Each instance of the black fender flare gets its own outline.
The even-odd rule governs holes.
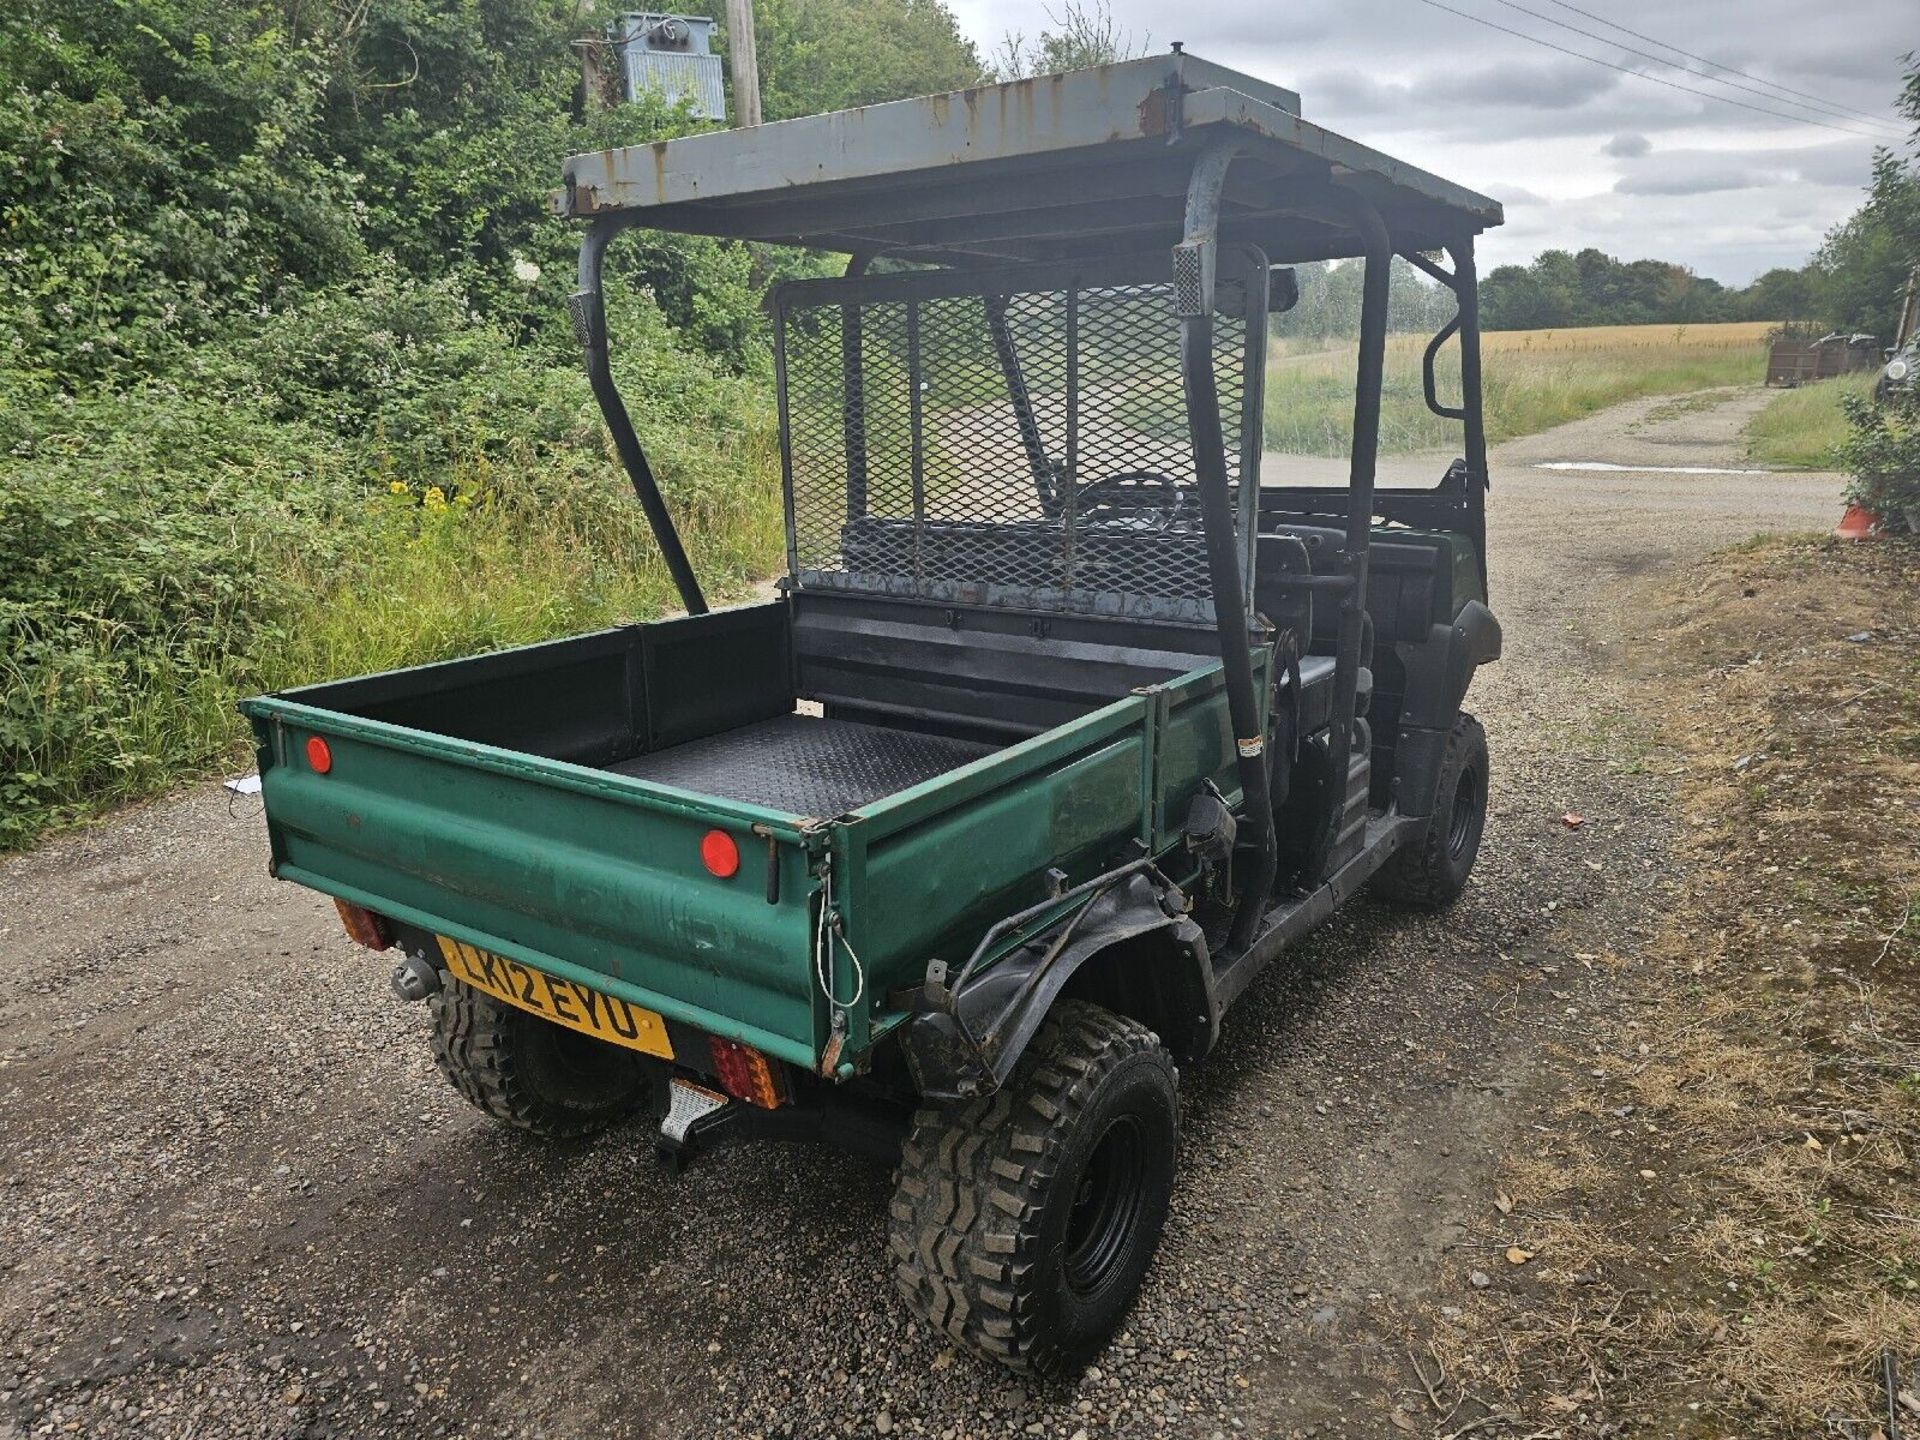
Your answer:
[[[1424,641],[1395,645],[1405,670],[1406,682],[1396,755],[1394,800],[1401,814],[1412,816],[1431,815],[1445,745],[1477,668],[1501,657],[1503,641],[1502,627],[1484,602],[1467,601],[1450,625],[1433,625]]]
[[[958,1100],[990,1093],[1006,1080],[1056,1000],[1071,988],[1154,1027],[1178,1057],[1204,1055],[1217,1037],[1220,1012],[1207,943],[1176,887],[1136,869],[1028,939],[955,993],[925,985],[903,1036],[903,1050],[918,1091],[929,1099]]]

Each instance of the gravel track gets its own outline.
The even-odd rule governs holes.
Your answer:
[[[767,1145],[713,1156],[676,1179],[657,1171],[643,1129],[552,1149],[490,1126],[432,1070],[425,1010],[390,1000],[383,963],[348,943],[324,898],[268,880],[258,809],[203,784],[0,865],[0,936],[12,980],[0,997],[0,1177],[8,1221],[0,1259],[0,1440],[16,1436],[491,1435],[569,1437],[775,1434],[1379,1436],[1390,1399],[1411,1385],[1404,1336],[1473,1281],[1517,1285],[1474,1236],[1494,1170],[1554,1093],[1592,1007],[1635,1003],[1577,957],[1630,945],[1657,923],[1663,868],[1660,783],[1630,763],[1617,729],[1632,683],[1610,675],[1625,581],[1759,531],[1821,528],[1839,513],[1835,477],[1584,474],[1528,469],[1545,460],[1740,466],[1738,430],[1762,398],[1742,388],[1685,406],[1643,401],[1501,448],[1494,457],[1493,590],[1508,649],[1470,697],[1492,736],[1493,814],[1476,880],[1449,916],[1424,919],[1362,900],[1283,962],[1231,1013],[1217,1054],[1184,1078],[1185,1152],[1170,1233],[1127,1328],[1077,1383],[1034,1390],[916,1330],[894,1300],[882,1260],[888,1174],[824,1149]]]

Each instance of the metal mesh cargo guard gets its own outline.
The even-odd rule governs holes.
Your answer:
[[[1212,613],[1169,261],[1158,257],[1119,264],[1026,265],[979,271],[930,271],[799,282],[781,287],[775,312],[790,569],[793,584],[960,602],[1205,621]],[[1267,272],[1262,256],[1223,254],[1213,346],[1221,421],[1250,587],[1253,489],[1240,480],[1257,465]]]

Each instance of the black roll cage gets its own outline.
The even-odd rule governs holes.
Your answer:
[[[1418,249],[1398,248],[1382,213],[1359,189],[1323,173],[1282,182],[1274,198],[1285,210],[1327,215],[1359,236],[1357,249],[1330,258],[1359,258],[1365,263],[1348,486],[1344,491],[1310,487],[1259,487],[1258,510],[1336,519],[1346,530],[1341,574],[1300,581],[1339,598],[1331,754],[1344,757],[1351,750],[1361,668],[1371,531],[1375,518],[1466,531],[1473,543],[1486,593],[1485,496],[1488,484],[1474,242],[1469,227],[1444,243],[1451,270]],[[1198,150],[1187,181],[1183,235],[1173,251],[1175,305],[1181,328],[1182,375],[1205,535],[1209,580],[1247,819],[1253,828],[1255,870],[1245,883],[1222,962],[1231,967],[1284,942],[1265,909],[1279,855],[1259,705],[1246,637],[1256,621],[1249,602],[1251,576],[1242,574],[1210,347],[1223,190],[1244,140],[1231,134],[1212,138]],[[1422,358],[1423,391],[1430,411],[1463,425],[1464,462],[1433,489],[1377,489],[1378,432],[1385,363],[1389,268],[1395,253],[1455,294],[1457,314],[1430,339]],[[581,242],[578,287],[568,306],[594,396],[683,603],[690,614],[706,613],[707,603],[611,372],[602,286],[605,250],[618,231],[645,222],[645,211],[616,211],[593,218]],[[1043,506],[1052,478],[1032,430],[1031,409],[1017,358],[1003,322],[992,326],[995,350],[1018,415]],[[1437,354],[1456,335],[1460,343],[1461,405],[1441,404],[1435,374]],[[848,411],[857,406],[860,358],[858,323],[847,320]],[[864,438],[848,420],[849,503],[864,480]],[[861,274],[876,253],[856,250],[848,274]]]

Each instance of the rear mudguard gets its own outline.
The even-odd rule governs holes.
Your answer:
[[[1396,750],[1394,802],[1401,815],[1424,817],[1432,813],[1447,741],[1477,667],[1500,658],[1503,639],[1500,623],[1480,601],[1469,601],[1450,625],[1434,625],[1425,641],[1395,646],[1406,673],[1405,695]]]
[[[1181,1059],[1203,1055],[1217,1037],[1219,1014],[1207,944],[1177,888],[1145,872],[1135,871],[1015,949],[957,993],[925,985],[902,1043],[916,1087],[928,1099],[958,1100],[989,1093],[1005,1081],[1056,999],[1069,989],[1148,1024]]]

